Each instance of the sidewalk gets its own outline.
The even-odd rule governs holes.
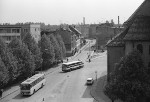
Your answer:
[[[111,100],[105,95],[103,91],[107,81],[106,78],[107,80],[107,75],[105,75],[101,76],[101,77],[96,80],[98,81],[95,81],[92,87],[91,92],[91,96],[98,102],[111,102]]]
[[[91,92],[90,93],[92,97],[97,101],[95,102],[113,102],[104,94],[103,90],[104,92],[104,88],[107,82],[107,77],[106,73],[102,73],[102,76],[101,77],[96,80],[98,81],[95,81],[91,89]],[[116,102],[122,102],[124,101],[118,100],[113,101]]]

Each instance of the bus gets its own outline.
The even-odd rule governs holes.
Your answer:
[[[71,70],[84,67],[84,63],[81,61],[73,61],[71,62],[67,62],[62,64],[62,71],[71,71]]]
[[[24,81],[20,84],[20,90],[22,95],[30,95],[34,94],[37,90],[43,87],[46,83],[46,79],[44,77],[45,75],[41,73],[40,74],[36,74],[33,76]]]

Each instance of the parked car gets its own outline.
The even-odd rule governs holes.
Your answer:
[[[86,84],[88,85],[92,85],[94,82],[93,78],[87,78],[87,80]]]

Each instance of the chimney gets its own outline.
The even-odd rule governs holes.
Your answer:
[[[83,17],[83,25],[85,25],[85,17]]]
[[[119,20],[119,15],[118,18],[118,27],[121,27],[119,25],[120,21]]]

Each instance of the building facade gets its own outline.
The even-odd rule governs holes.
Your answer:
[[[40,25],[38,24],[19,24],[15,25],[0,25],[0,37],[1,37],[6,41],[4,42],[8,43],[15,37],[20,38],[18,39],[23,39],[23,37],[27,34],[25,33],[30,33],[31,35],[35,40],[37,42],[41,39],[40,32],[41,32],[40,27]]]
[[[110,23],[102,23],[104,24],[100,24],[100,25],[96,27],[96,35],[95,35],[97,39],[97,48],[100,49],[104,48],[105,44],[109,41],[108,40],[112,39],[115,35],[118,35],[116,34],[122,31],[123,31],[124,27],[115,27]]]
[[[150,2],[149,0],[145,0],[141,5],[129,18],[124,24],[125,26],[125,30],[122,32],[118,34],[111,40],[107,43],[108,55],[107,65],[108,73],[108,79],[109,81],[109,76],[114,69],[116,64],[118,63],[120,59],[135,49],[139,51],[141,53],[144,63],[145,67],[150,68],[150,28],[150,9],[149,11],[150,6]],[[113,59],[114,58],[116,59]]]

